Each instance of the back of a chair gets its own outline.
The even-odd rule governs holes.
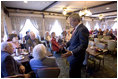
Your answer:
[[[98,39],[102,39],[103,37],[103,35],[98,35]]]
[[[101,49],[105,49],[105,44],[101,43],[96,43],[96,47],[100,48]]]
[[[95,44],[94,41],[89,41],[89,45],[93,46]]]
[[[109,40],[108,43],[108,50],[110,51],[114,51],[116,47],[117,44],[116,41],[112,40]]]
[[[25,78],[23,74],[17,74],[19,75],[8,76],[3,78]]]
[[[98,38],[94,38],[94,42],[97,43],[99,42],[99,39]]]
[[[58,78],[60,71],[61,70],[57,67],[47,67],[49,68],[44,68],[38,69],[36,74],[38,78]]]
[[[110,40],[111,36],[104,36],[103,39],[108,40]]]

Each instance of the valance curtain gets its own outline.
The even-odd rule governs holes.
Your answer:
[[[29,17],[30,20],[34,27],[38,30],[40,35],[42,36],[43,34],[43,29],[42,31],[43,27],[42,29],[43,25],[43,18],[41,17]]]
[[[11,19],[12,29],[16,31],[17,34],[19,34],[19,33],[23,28],[26,21],[27,17],[21,16],[11,16],[10,19]]]

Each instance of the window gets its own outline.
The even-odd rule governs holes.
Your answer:
[[[86,26],[90,32],[90,29],[91,31],[89,23],[87,22],[86,21]]]
[[[116,28],[117,30],[117,22],[115,22],[112,28],[113,30],[114,32]]]
[[[23,38],[26,34],[26,31],[33,31],[36,36],[37,34],[38,36],[39,32],[32,24],[30,20],[31,19],[27,19],[25,24],[23,28],[20,33],[20,34]]]
[[[98,23],[97,22],[94,28],[94,30],[97,29],[98,31],[99,27]]]
[[[57,20],[56,20],[52,26],[50,33],[51,34],[53,32],[55,32],[56,36],[57,36],[61,35],[62,31],[61,25],[59,24]]]

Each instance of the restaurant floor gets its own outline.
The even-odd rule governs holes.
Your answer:
[[[100,69],[96,70],[92,68],[89,68],[87,73],[87,77],[86,74],[85,69],[83,66],[81,73],[81,77],[84,78],[117,78],[117,57],[115,56],[113,56],[109,54],[108,54],[104,56],[104,66],[101,65]],[[59,54],[54,54],[55,58],[56,56],[56,61],[60,69],[60,73],[59,78],[69,78],[69,65],[66,60],[65,58],[61,58],[60,56],[62,55]],[[96,64],[96,68],[99,68],[97,66]]]

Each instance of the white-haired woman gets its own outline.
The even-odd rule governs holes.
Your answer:
[[[47,57],[46,52],[47,54],[46,48],[43,44],[39,44],[35,46],[33,50],[33,56],[34,58],[30,60],[30,65],[33,71],[36,73],[36,70],[44,67],[57,67],[57,66],[56,62],[54,58],[51,58]]]

